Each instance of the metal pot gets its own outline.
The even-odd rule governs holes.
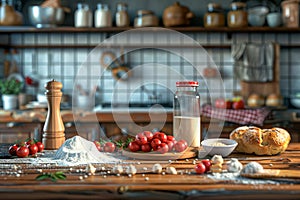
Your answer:
[[[28,9],[28,13],[30,23],[35,26],[38,28],[44,28],[55,27],[58,25],[62,24],[64,21],[65,14],[63,8],[44,7],[38,6],[30,6]]]

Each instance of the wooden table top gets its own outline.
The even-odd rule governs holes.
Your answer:
[[[15,165],[9,162],[6,164],[0,164],[0,199],[134,199],[192,199],[196,198],[217,199],[238,199],[242,198],[247,199],[300,199],[300,179],[250,179],[230,179],[220,178],[223,174],[216,175],[210,174],[199,175],[194,173],[195,162],[198,163],[201,159],[190,158],[188,159],[173,161],[133,161],[138,170],[137,174],[131,177],[127,175],[122,175],[118,176],[107,171],[111,166],[105,164],[106,170],[100,170],[102,165],[96,166],[98,170],[95,175],[85,176],[84,170],[86,166],[68,167],[58,167],[36,166],[25,164],[18,164],[14,174],[8,174],[7,171],[12,172]],[[300,143],[291,143],[286,152],[275,156],[263,156],[247,155],[234,153],[224,160],[231,158],[238,158],[244,165],[252,161],[258,162],[266,169],[296,170],[300,170]],[[64,171],[67,180],[59,180],[55,182],[48,180],[39,181],[34,179],[41,173],[40,169],[44,172]],[[179,173],[177,175],[165,174],[154,174],[149,172],[154,163],[161,163],[163,167],[172,166],[176,168]]]

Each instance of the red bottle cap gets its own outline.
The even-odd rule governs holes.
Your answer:
[[[198,87],[199,85],[200,84],[196,81],[177,81],[176,83],[176,87],[190,87],[188,86],[193,87]]]

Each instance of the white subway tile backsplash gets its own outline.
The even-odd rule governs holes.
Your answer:
[[[196,40],[200,45],[204,45],[207,44],[207,34],[202,33],[198,33],[200,34],[197,34]]]
[[[220,44],[221,42],[221,33],[212,33],[210,34],[209,35],[209,43],[212,44]]]
[[[249,40],[249,34],[245,33],[241,33],[237,34],[234,34],[233,37],[233,42],[235,43],[239,43],[248,42]]]
[[[63,53],[63,62],[68,63],[74,63],[75,57],[74,51],[73,51],[69,49],[67,50],[61,53]]]
[[[49,73],[48,72],[48,65],[46,64],[40,64],[37,69],[38,70],[37,73],[43,77],[48,77]]]
[[[97,45],[101,44],[102,40],[101,34],[97,33],[91,33],[90,36],[90,43],[96,45]]]
[[[70,64],[65,64],[63,67],[64,70],[62,71],[64,72],[63,75],[65,77],[71,78],[75,76],[76,74],[75,68],[74,65]]]
[[[223,83],[225,90],[233,90],[234,88],[234,79],[233,78],[229,78],[227,79],[223,79]]]
[[[300,79],[295,79],[291,84],[291,90],[294,91],[300,92],[300,88],[299,87],[300,83]]]
[[[109,40],[114,44],[132,44],[136,46],[142,42],[148,46],[154,43],[160,45],[162,48],[144,49],[142,45],[133,52],[128,52],[125,56],[126,62],[131,69],[132,75],[127,81],[119,82],[112,77],[110,70],[105,70],[100,64],[100,57],[104,49],[97,50],[91,52],[89,48],[62,48],[28,49],[22,50],[22,66],[24,66],[23,74],[29,74],[36,71],[41,75],[43,80],[54,78],[63,82],[65,92],[72,94],[74,79],[84,87],[89,88],[91,84],[95,83],[101,84],[101,95],[104,102],[109,102],[113,100],[120,103],[123,102],[133,101],[137,102],[141,101],[146,102],[148,98],[147,94],[142,93],[139,88],[142,84],[146,84],[148,89],[155,89],[161,93],[161,97],[163,101],[172,101],[173,96],[171,93],[176,90],[175,81],[187,79],[192,80],[199,78],[200,84],[201,98],[207,100],[204,80],[214,89],[215,79],[202,79],[200,74],[205,67],[214,65],[207,62],[207,51],[216,65],[214,66],[221,70],[226,95],[231,96],[233,91],[240,89],[240,85],[234,74],[233,61],[230,48],[207,48],[205,51],[200,48],[191,48],[187,46],[192,44],[192,38],[204,45],[210,44],[217,45],[221,43],[225,45],[231,44],[231,42],[240,42],[249,41],[254,42],[273,41],[276,39],[282,44],[286,45],[290,42],[294,44],[300,44],[300,38],[298,34],[248,33],[232,33],[232,39],[229,38],[227,33],[189,33],[184,36],[178,33],[162,33],[159,35],[154,35],[150,32],[144,34],[132,33],[122,33]],[[52,45],[96,45],[105,39],[107,35],[103,33],[39,33],[37,34],[13,34],[13,42],[31,45],[47,45],[48,43]],[[281,48],[281,53],[280,57],[281,85],[282,94],[288,97],[289,91],[299,89],[299,83],[297,75],[300,74],[300,63],[298,60],[300,53],[300,48]],[[107,48],[114,52],[118,58],[121,50],[118,48]],[[181,48],[167,48],[167,44],[176,45],[181,45]],[[215,91],[210,95],[217,96],[217,92]],[[29,88],[28,92],[35,92]],[[153,85],[153,82],[161,86]],[[291,37],[289,41],[289,34]]]
[[[19,45],[23,43],[24,39],[23,40],[23,35],[21,34],[13,34],[10,39],[11,40],[11,44],[16,45],[18,45],[19,43]]]
[[[289,62],[290,58],[289,59],[290,54],[289,56],[289,51],[286,49],[281,49],[280,54],[280,61],[281,63],[285,62]]]
[[[74,44],[75,40],[74,36],[75,38],[74,34],[69,34],[65,33],[67,34],[63,34],[62,39],[64,44],[70,44],[70,45]]]
[[[299,76],[300,79],[300,62],[297,63],[293,64],[291,67],[291,74],[294,75]]]
[[[289,36],[286,34],[278,34],[277,36],[279,44],[288,44],[289,42]]]
[[[42,34],[38,34],[37,37],[37,43],[43,45],[47,45],[48,43],[48,35],[45,33],[40,33]]]
[[[267,42],[277,42],[276,39],[276,34],[272,33],[269,33],[264,35],[264,40]]]
[[[299,61],[300,49],[298,48],[294,48],[291,52],[290,50],[291,56],[291,60],[295,61]]]
[[[61,45],[62,43],[62,34],[58,33],[54,33],[49,36],[50,38],[48,39],[50,39],[49,43],[55,45]]]
[[[254,43],[262,43],[263,42],[262,39],[262,34],[258,33],[254,33],[250,35],[252,36],[249,38],[249,42],[250,41]]]
[[[291,34],[291,42],[294,44],[298,44],[299,46],[300,42],[300,38],[299,34],[295,33]]]
[[[35,34],[27,33],[25,33],[24,36],[24,44],[29,45],[35,44]]]

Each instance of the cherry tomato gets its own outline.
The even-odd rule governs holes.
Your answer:
[[[186,145],[182,142],[178,141],[174,146],[176,152],[182,152],[186,149]]]
[[[170,141],[174,141],[175,140],[174,136],[168,135],[167,136],[167,140]]]
[[[142,144],[146,144],[148,141],[146,136],[142,133],[138,133],[135,138],[135,140],[141,147]]]
[[[115,151],[115,144],[111,142],[106,142],[104,146],[104,151],[106,152],[110,152],[111,153]]]
[[[153,149],[160,145],[161,143],[161,142],[158,138],[154,138],[151,142],[151,146]]]
[[[150,144],[148,143],[141,145],[141,150],[144,152],[150,152],[151,150],[152,149]]]
[[[38,148],[38,152],[42,152],[44,149],[44,144],[41,142],[36,142],[36,144]]]
[[[93,142],[98,150],[99,151],[101,151],[101,145],[99,141],[93,141]]]
[[[180,142],[184,143],[184,144],[186,147],[187,149],[188,145],[187,141],[186,141],[182,139],[177,142]]]
[[[169,150],[169,148],[167,144],[166,143],[162,143],[158,146],[157,151],[160,152],[162,154],[167,153]]]
[[[38,151],[38,146],[36,144],[32,143],[28,145],[27,146],[28,150],[29,148],[29,155],[35,155]]]
[[[205,165],[201,162],[199,163],[195,166],[195,170],[197,174],[203,174],[206,170],[206,169]]]
[[[205,160],[201,160],[201,161],[204,165],[206,169],[205,172],[206,172],[210,171],[211,163],[209,159],[203,159]]]
[[[174,147],[174,142],[173,141],[169,141],[169,140],[165,143],[168,145],[169,149],[169,151],[172,151]]]
[[[9,151],[10,155],[15,156],[17,155],[16,152],[19,146],[16,144],[13,145],[9,147]]]
[[[150,142],[152,141],[153,137],[153,133],[149,131],[144,131],[143,134],[147,137],[147,141]]]
[[[140,149],[140,147],[136,141],[132,141],[134,142],[130,142],[128,146],[129,149],[133,152],[139,151]]]
[[[22,146],[18,147],[18,148],[16,152],[16,155],[20,158],[28,157],[29,153],[29,149],[25,146]]]
[[[158,138],[161,142],[165,143],[167,140],[167,135],[161,132],[157,132],[153,135],[153,139],[156,138]]]

